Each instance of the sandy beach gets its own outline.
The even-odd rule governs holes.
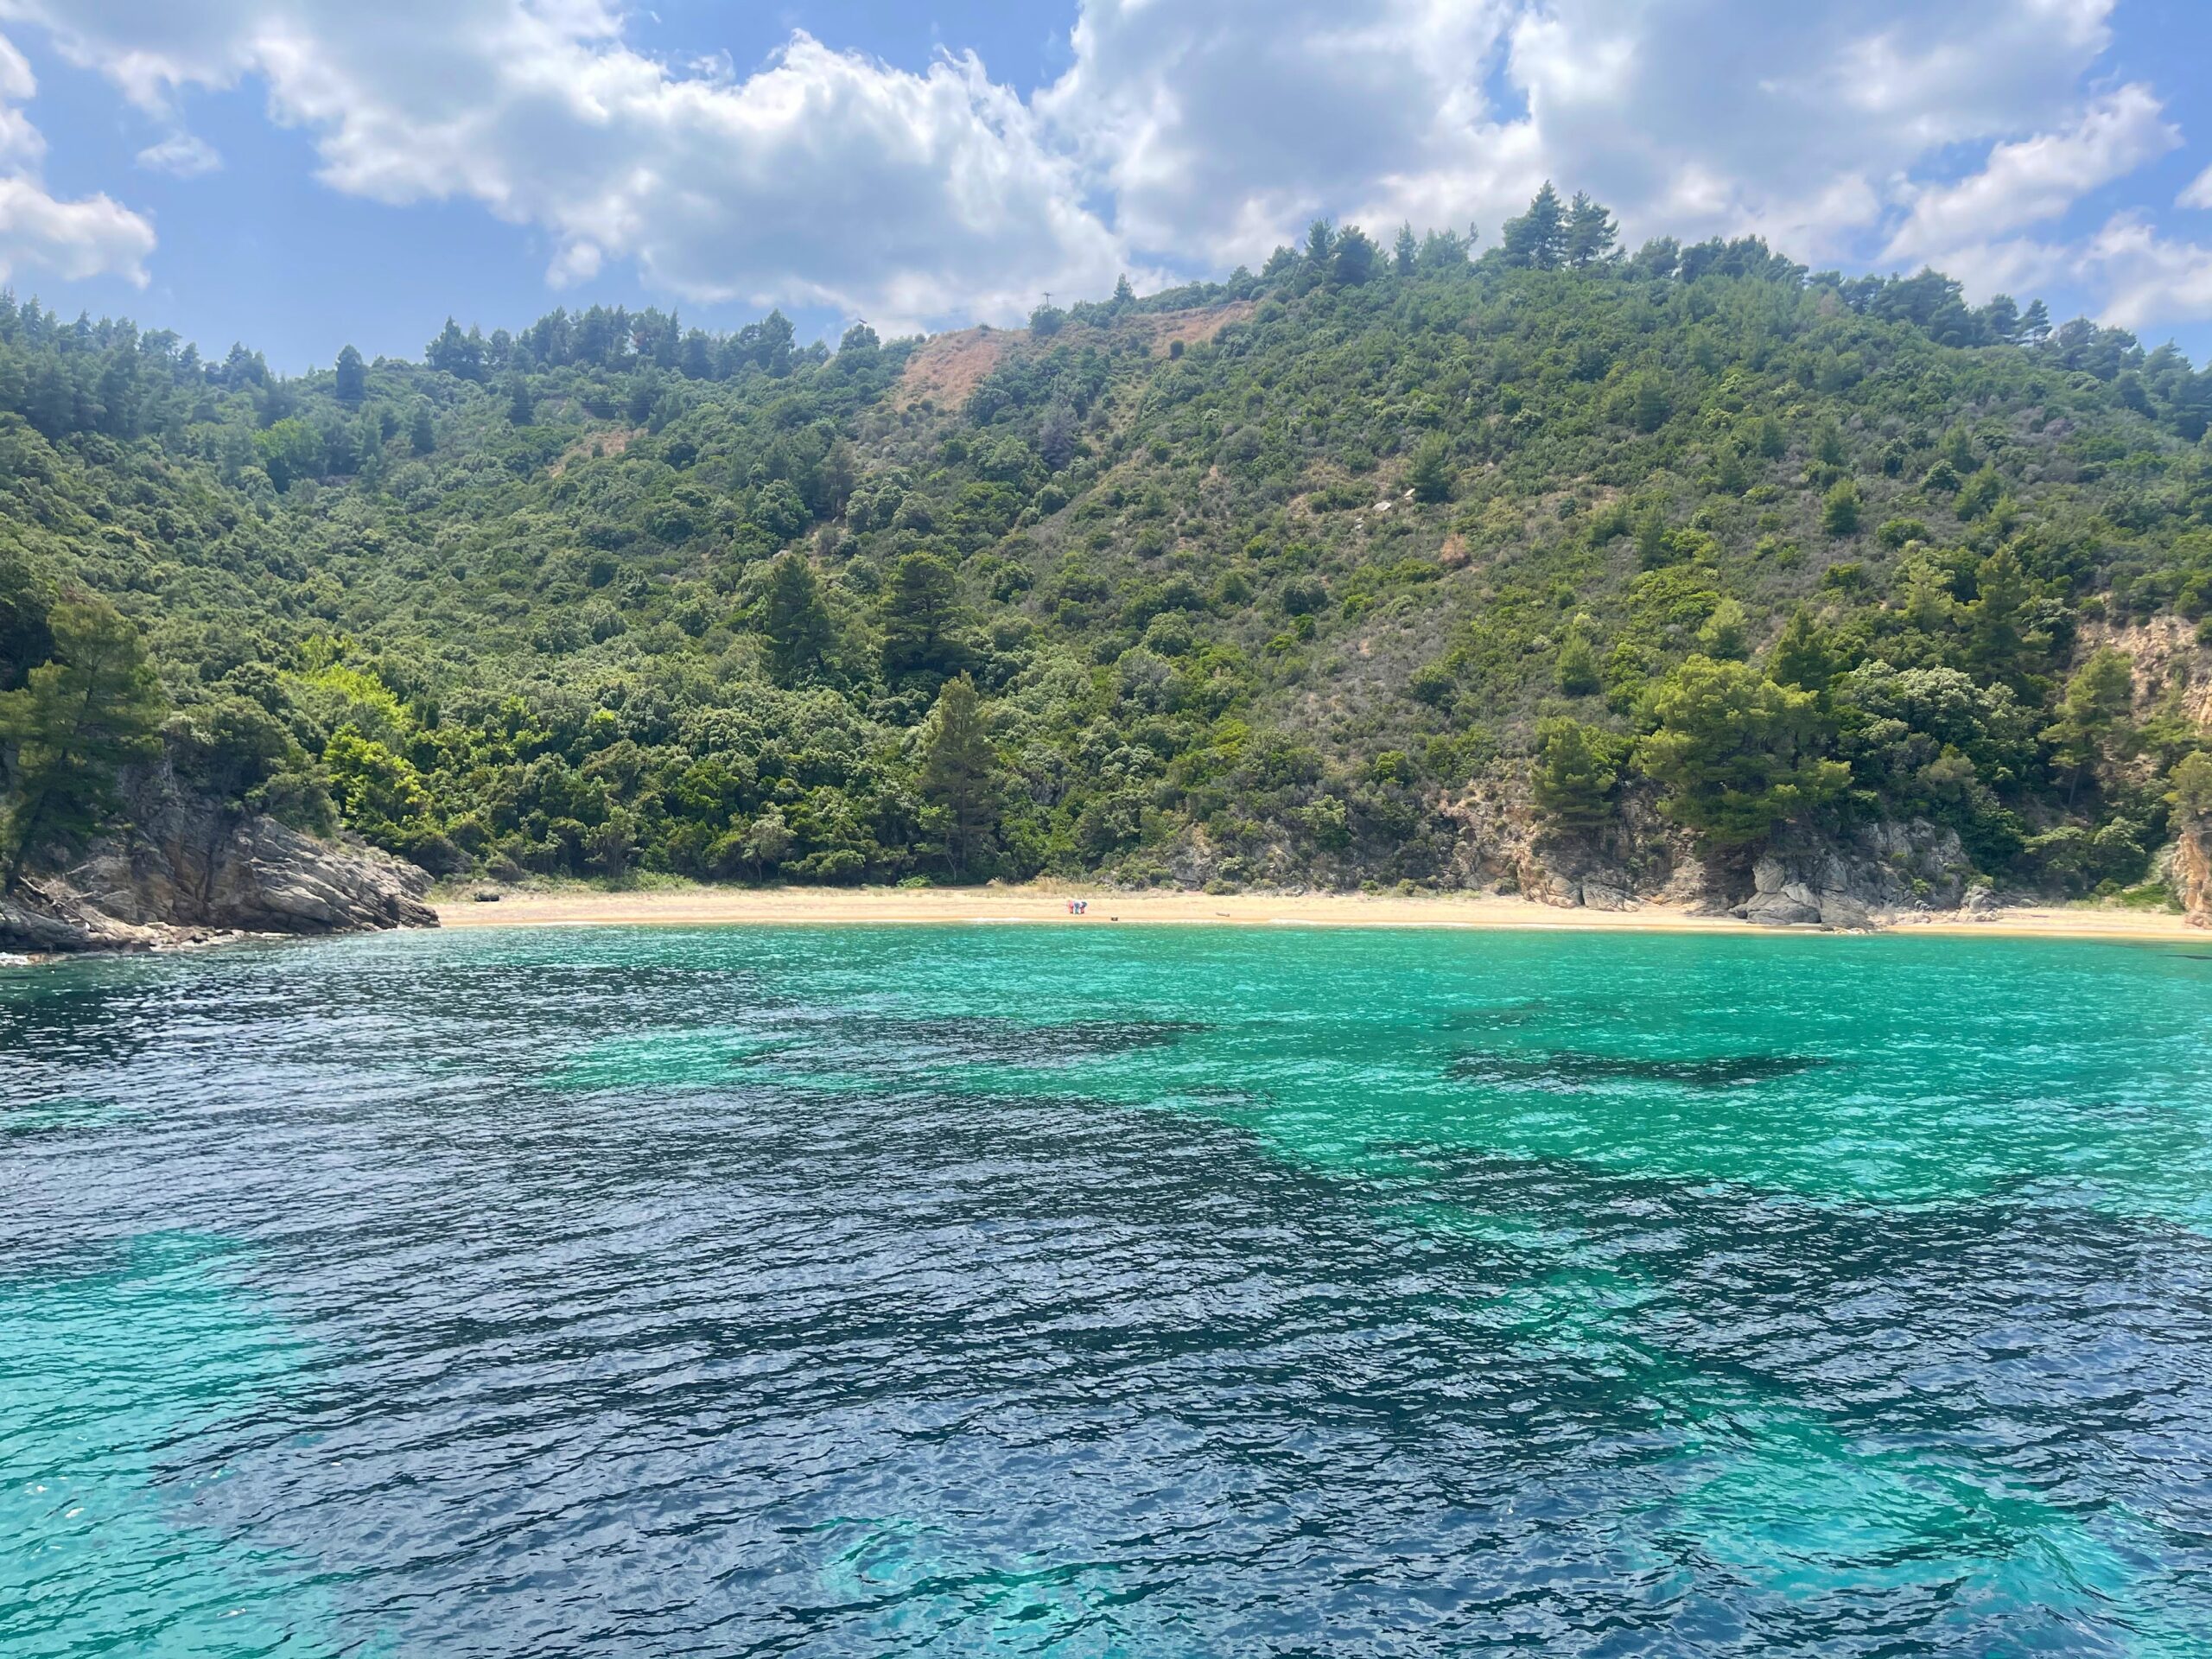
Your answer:
[[[1778,931],[1654,904],[1620,913],[1566,908],[1496,894],[1210,894],[1161,890],[1124,892],[1049,884],[952,889],[855,888],[694,888],[615,893],[576,889],[511,891],[497,902],[480,902],[466,893],[441,898],[437,910],[446,927],[626,925],[994,924],[1361,926],[1738,933],[1770,933]],[[1942,912],[1899,918],[1893,931],[2198,943],[2212,950],[2212,935],[2176,915],[2094,908],[2018,908],[1972,917]],[[1087,914],[1070,915],[1072,899],[1087,899]]]

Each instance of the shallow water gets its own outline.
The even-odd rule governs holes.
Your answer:
[[[2212,966],[2168,949],[2009,941],[987,927],[424,934],[0,973],[0,1652],[7,1655],[1318,1654],[2201,1655],[2212,1622]]]

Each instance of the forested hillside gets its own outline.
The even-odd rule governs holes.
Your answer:
[[[163,751],[189,784],[309,829],[345,825],[435,870],[847,881],[1086,873],[1193,883],[1455,881],[1459,799],[1478,782],[1529,801],[1556,838],[1592,835],[1642,801],[1726,861],[1778,829],[1920,817],[1953,829],[1991,880],[2081,893],[2138,887],[2181,817],[2211,814],[2212,379],[2172,351],[2003,300],[1971,310],[1948,280],[1815,276],[1753,241],[1617,251],[1605,210],[1548,191],[1485,251],[1450,232],[1376,243],[1327,227],[1226,284],[1039,311],[1027,330],[804,347],[782,317],[715,337],[656,312],[557,312],[513,334],[447,327],[418,363],[343,356],[332,371],[287,380],[244,350],[207,362],[170,336],[0,306],[0,742],[7,873],[62,856],[113,808],[107,779]]]

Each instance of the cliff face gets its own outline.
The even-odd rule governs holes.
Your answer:
[[[73,868],[31,879],[0,901],[0,949],[40,952],[153,948],[232,932],[316,934],[438,925],[435,912],[423,900],[432,882],[427,872],[365,846],[321,842],[263,816],[242,814],[182,793],[164,773],[141,779],[130,792],[129,827],[93,845]]]
[[[2212,928],[2212,824],[2183,830],[2176,845],[2171,868],[2173,885],[2183,903],[2189,921],[2195,926]]]
[[[1651,901],[1762,924],[1858,931],[1898,912],[1948,911],[1973,902],[1967,887],[1971,862],[1955,832],[1922,821],[1865,823],[1841,836],[1784,830],[1752,861],[1701,857],[1694,838],[1661,817],[1647,796],[1627,794],[1614,821],[1581,835],[1561,835],[1546,825],[1522,788],[1492,780],[1477,785],[1448,809],[1460,827],[1469,885],[1500,881],[1535,899],[1564,907],[1626,911]]]

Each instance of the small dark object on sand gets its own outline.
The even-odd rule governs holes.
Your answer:
[[[504,894],[497,889],[486,888],[475,891],[472,895],[473,900],[477,903],[498,903],[503,899]]]

